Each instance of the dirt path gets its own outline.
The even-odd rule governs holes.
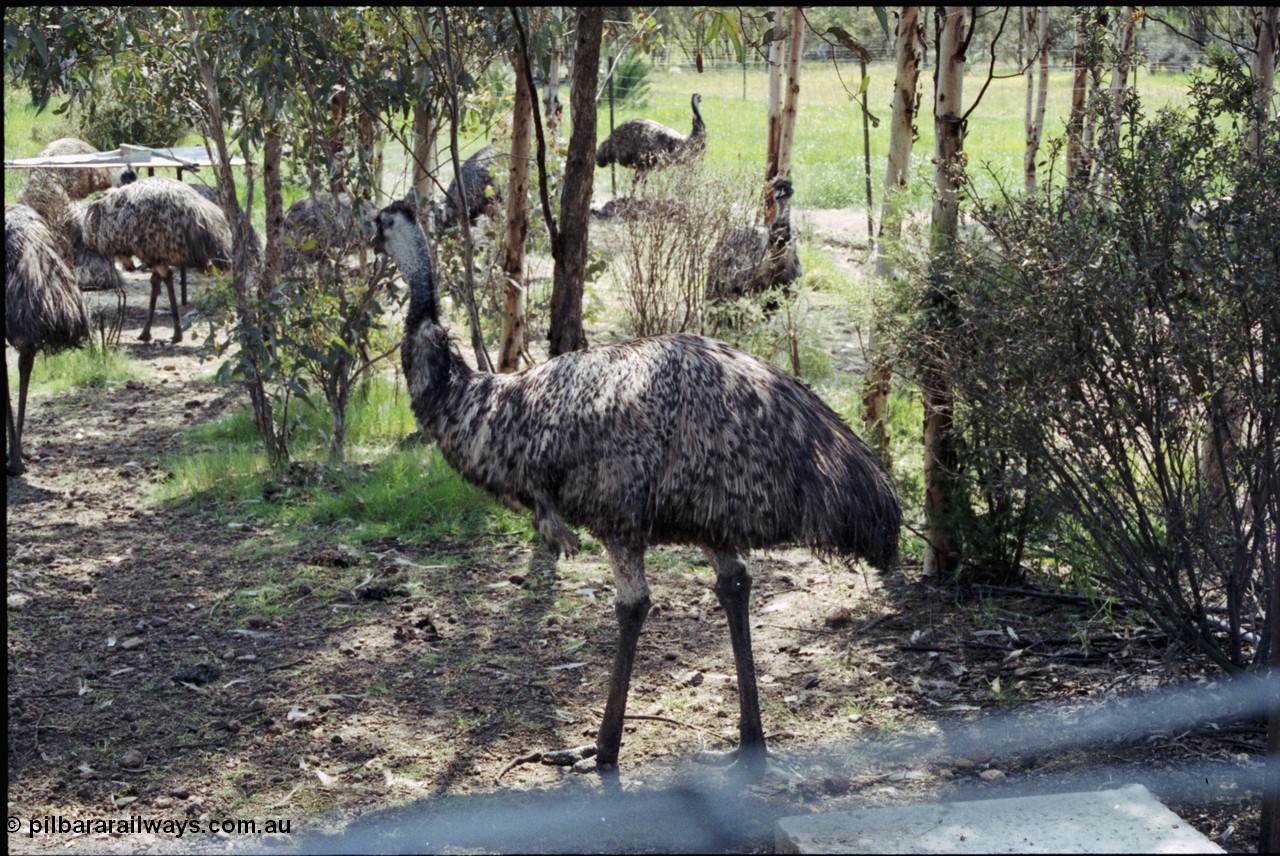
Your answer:
[[[700,553],[657,549],[649,556],[655,609],[642,638],[629,710],[638,715],[625,734],[620,797],[566,768],[514,761],[533,752],[589,744],[601,709],[615,634],[610,571],[599,548],[559,563],[524,541],[445,542],[417,548],[393,540],[345,548],[341,528],[298,548],[246,512],[161,508],[146,497],[184,428],[239,407],[240,393],[200,382],[213,368],[197,363],[194,343],[136,345],[144,294],[135,278],[123,342],[148,373],[141,383],[35,399],[26,429],[31,471],[7,482],[9,815],[22,821],[9,849],[22,852],[173,852],[274,847],[489,850],[770,850],[774,818],[809,811],[930,799],[1017,794],[1076,781],[1143,781],[1168,799],[1174,780],[1151,775],[1193,761],[1210,763],[1201,791],[1172,793],[1184,817],[1231,848],[1253,841],[1251,795],[1231,783],[1251,768],[1254,732],[1157,734],[1150,740],[1051,753],[1002,753],[1000,733],[980,729],[984,718],[1024,703],[1027,723],[1064,712],[1096,695],[1155,687],[1171,679],[1160,638],[1138,619],[1105,626],[1077,608],[1028,596],[958,600],[908,569],[888,579],[820,564],[800,551],[776,551],[756,558],[753,625],[766,733],[782,760],[756,788],[726,791],[720,770],[687,764],[698,748],[723,748],[736,738],[736,689],[727,633]],[[95,820],[135,816],[169,821],[290,820],[288,835],[75,832],[28,837],[31,819]],[[907,738],[957,724],[976,729],[964,751],[910,752]],[[1090,654],[1071,636],[1093,637]]]

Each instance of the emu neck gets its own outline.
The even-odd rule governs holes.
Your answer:
[[[699,137],[705,135],[706,128],[699,109],[696,104],[692,106],[694,116],[692,128],[690,137]]]
[[[411,335],[418,325],[425,320],[438,325],[439,319],[435,288],[434,276],[424,238],[422,242],[413,248],[416,251],[403,253],[395,258],[409,288],[409,304],[406,322],[406,336]]]

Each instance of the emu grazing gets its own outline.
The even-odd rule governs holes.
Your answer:
[[[516,376],[472,371],[441,323],[428,243],[411,205],[398,201],[378,212],[375,249],[393,256],[411,292],[401,353],[413,410],[421,430],[438,441],[443,456],[462,476],[511,506],[531,509],[539,532],[557,550],[572,555],[580,545],[570,526],[583,526],[606,547],[613,568],[620,635],[603,719],[595,745],[596,763],[604,769],[617,765],[625,706],[640,631],[651,605],[644,569],[644,550],[651,544],[687,544],[701,547],[716,570],[715,590],[728,618],[741,698],[738,762],[750,777],[763,773],[765,750],[748,622],[749,576],[743,559],[749,550],[796,542],[821,554],[861,558],[884,570],[895,564],[901,513],[892,483],[871,452],[815,393],[776,367],[724,343],[692,335],[655,336],[563,355]]]
[[[712,251],[706,288],[706,299],[730,299],[759,293],[778,286],[787,286],[802,276],[803,269],[792,240],[789,210],[793,189],[790,181],[780,180],[774,183],[774,198],[776,202],[776,216],[766,233],[749,227],[731,233],[720,240]]]
[[[377,208],[366,200],[360,200],[358,218],[350,194],[322,192],[302,198],[294,203],[285,214],[282,227],[284,248],[282,270],[289,272],[299,271],[305,265],[314,265],[336,250],[342,256],[367,246],[372,237],[372,222],[377,213]]]
[[[31,207],[19,204],[5,204],[5,339],[18,352],[20,393],[17,419],[13,414],[8,385],[7,363],[5,367],[6,406],[8,451],[6,468],[9,475],[20,475],[25,472],[21,446],[29,381],[36,353],[40,351],[52,352],[81,345],[89,334],[88,313],[72,273],[60,254],[49,228]]]
[[[497,149],[489,144],[466,159],[460,167],[461,182],[466,198],[469,225],[474,225],[481,213],[493,218],[497,211],[496,203],[500,200],[493,178],[492,169],[499,156]],[[457,226],[462,205],[456,176],[447,187],[444,199],[436,213],[436,231],[443,232]],[[486,192],[489,188],[495,189],[492,195]]]
[[[704,152],[706,141],[706,127],[699,109],[700,94],[693,94],[691,100],[693,119],[692,131],[687,136],[650,119],[634,119],[619,125],[600,146],[596,155],[596,167],[604,167],[614,163],[634,170],[633,187],[650,170],[660,168],[678,160],[697,158]]]
[[[182,342],[182,330],[173,283],[173,267],[226,264],[231,256],[231,231],[221,208],[207,200],[191,186],[169,178],[152,177],[109,190],[87,207],[84,224],[85,243],[91,249],[108,258],[128,255],[136,257],[151,268],[151,299],[146,322],[139,339],[148,342],[156,304],[163,283],[167,288],[174,325],[173,343]]]

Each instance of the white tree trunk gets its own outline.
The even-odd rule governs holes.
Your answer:
[[[1038,151],[1043,135],[1044,116],[1046,112],[1049,57],[1049,20],[1048,7],[1041,6],[1028,13],[1026,22],[1031,31],[1027,34],[1028,64],[1034,59],[1038,61],[1038,78],[1034,108],[1031,104],[1032,73],[1028,67],[1028,99],[1026,123],[1026,149],[1024,157],[1024,176],[1026,193],[1033,193],[1037,185],[1037,167]]]
[[[1275,100],[1277,52],[1280,48],[1280,36],[1278,32],[1278,8],[1274,6],[1255,8],[1256,51],[1252,66],[1253,79],[1258,83],[1256,120],[1250,125],[1250,146],[1255,153],[1260,153],[1263,138],[1270,123],[1276,121]]]
[[[919,7],[903,6],[898,19],[895,43],[896,70],[890,129],[890,142],[880,225],[876,250],[876,276],[886,282],[893,274],[889,243],[896,243],[900,236],[902,223],[902,196],[908,182],[918,95],[918,81],[922,58],[923,32]],[[891,366],[883,352],[885,332],[878,319],[872,325],[869,336],[870,363],[865,383],[863,418],[865,438],[886,465],[890,464],[887,422],[887,401],[892,381]]]
[[[953,428],[953,400],[945,374],[929,366],[922,378],[924,409],[924,455],[926,538],[924,573],[949,580],[959,569],[959,543],[955,530],[960,524],[962,498],[955,489],[956,449]],[[935,256],[948,252],[954,243],[958,227],[958,193],[962,178],[963,131],[961,106],[965,57],[960,53],[964,43],[965,7],[947,6],[939,23],[935,107],[935,189],[932,213],[932,251]],[[933,307],[943,303],[946,297],[932,288],[925,298]]]
[[[779,146],[779,157],[778,176],[785,179],[789,177],[796,123],[800,85],[800,62],[802,53],[805,24],[802,7],[794,7],[788,39],[787,82],[782,117],[781,138]]]
[[[548,131],[553,138],[557,136],[561,120],[561,107],[559,98],[560,76],[560,46],[557,42],[551,46],[551,51],[548,74],[544,84],[544,93],[543,97],[545,124]],[[557,22],[561,21],[562,13],[561,7],[553,7],[552,14]]]

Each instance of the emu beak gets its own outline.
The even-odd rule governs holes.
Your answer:
[[[373,248],[375,253],[386,254],[385,241],[381,223],[376,223],[376,232],[373,239]]]

